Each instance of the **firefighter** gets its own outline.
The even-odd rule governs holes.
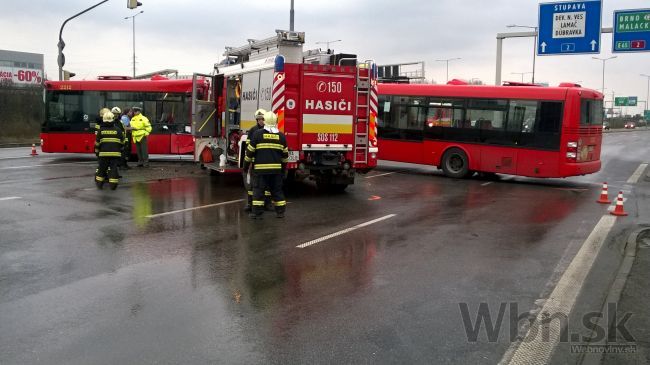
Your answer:
[[[252,208],[252,201],[253,193],[252,180],[254,179],[253,174],[254,173],[244,168],[243,172],[244,176],[245,186],[247,190],[247,204],[244,210],[247,212],[251,212]],[[264,115],[267,111],[263,109],[258,109],[254,115],[256,122],[256,124],[248,130],[247,134],[249,143],[253,136],[256,131],[264,128]],[[265,210],[271,210],[270,192],[265,190]],[[243,144],[242,147],[243,149],[248,144]]]
[[[252,164],[252,172],[253,196],[251,218],[261,218],[264,208],[264,191],[269,189],[275,210],[277,218],[284,218],[286,203],[282,187],[284,173],[288,159],[288,150],[285,135],[277,129],[277,116],[272,112],[265,112],[264,117],[264,128],[255,132],[247,148],[244,166],[245,172]]]
[[[148,156],[148,147],[147,136],[151,133],[152,129],[151,125],[147,117],[141,114],[142,108],[135,106],[132,108],[134,115],[130,122],[132,133],[133,142],[135,143],[138,156],[138,167],[149,167]]]
[[[111,190],[116,190],[119,180],[119,173],[118,168],[122,154],[122,150],[124,141],[124,135],[121,128],[117,127],[114,121],[114,114],[107,110],[102,116],[103,122],[96,132],[95,153],[98,158],[98,167],[96,171],[95,180],[97,188],[102,189],[107,177]]]
[[[128,161],[128,154],[125,158],[125,147],[127,144],[127,135],[125,127],[121,120],[122,114],[122,110],[116,106],[111,109],[111,113],[113,113],[114,117],[114,125],[122,131],[123,139],[122,158],[119,165],[120,168],[128,169],[128,165],[127,165],[126,161]]]

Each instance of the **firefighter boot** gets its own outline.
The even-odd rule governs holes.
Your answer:
[[[100,176],[95,176],[95,179],[94,179],[97,189],[102,190],[103,188],[105,178]]]
[[[276,206],[275,208],[276,214],[276,218],[284,218],[285,216],[285,206]]]
[[[247,203],[244,209],[244,211],[249,213],[252,212],[252,191],[249,191],[247,197]]]

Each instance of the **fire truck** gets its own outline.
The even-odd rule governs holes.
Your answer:
[[[254,113],[259,108],[278,114],[278,127],[286,136],[289,151],[288,178],[292,180],[314,179],[319,188],[343,191],[349,184],[353,184],[356,173],[366,173],[377,165],[377,106],[376,67],[373,61],[358,62],[356,56],[316,50],[303,52],[304,33],[278,30],[275,36],[260,40],[249,40],[246,45],[239,47],[226,47],[225,59],[214,66],[213,75],[194,74],[192,81],[198,85],[206,80],[212,80],[211,92],[199,95],[200,87],[193,87],[192,124],[195,145],[194,160],[214,173],[241,172],[245,151],[246,131],[255,124]]]

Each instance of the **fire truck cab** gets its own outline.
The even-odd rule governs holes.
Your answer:
[[[194,158],[201,166],[220,173],[241,171],[248,131],[255,123],[254,112],[261,108],[278,114],[278,126],[286,136],[289,151],[288,178],[296,180],[311,178],[322,188],[341,190],[353,183],[356,172],[366,173],[377,164],[377,145],[376,122],[377,110],[376,67],[371,60],[360,64],[354,55],[338,54],[316,50],[303,52],[304,33],[278,30],[274,37],[261,40],[248,40],[248,44],[240,47],[226,47],[224,60],[214,66],[214,75],[194,74],[194,82],[199,83],[206,78],[212,79],[212,91],[204,95],[193,95],[192,116],[192,129],[195,140]]]

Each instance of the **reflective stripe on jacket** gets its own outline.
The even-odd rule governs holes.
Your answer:
[[[286,140],[283,133],[274,133],[270,132],[265,129],[260,129],[254,133],[251,140],[246,149],[246,156],[244,160],[244,169],[246,170],[251,163],[253,166],[253,171],[257,174],[261,174],[280,173],[285,167],[288,160],[288,150]]]
[[[141,114],[133,116],[130,122],[130,125],[132,129],[132,137],[134,142],[140,142],[144,137],[148,136],[151,132],[152,128],[148,118]]]
[[[124,142],[124,133],[122,132],[122,128],[118,127],[115,123],[102,123],[96,130],[95,152],[100,157],[120,157]]]

